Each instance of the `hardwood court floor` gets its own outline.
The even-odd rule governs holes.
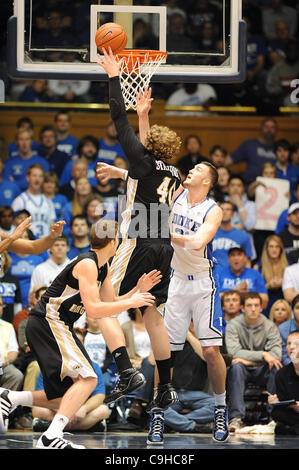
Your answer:
[[[222,449],[229,449],[262,450],[277,449],[286,450],[297,449],[299,452],[299,436],[294,437],[290,436],[260,435],[236,435],[232,434],[228,442],[221,444],[213,442],[210,435],[206,434],[165,434],[163,450],[205,450],[207,449],[215,451]],[[112,450],[116,449],[131,450],[140,450],[149,448],[146,443],[146,433],[126,433],[108,432],[106,433],[76,433],[69,435],[65,434],[65,438],[70,440],[75,443],[83,445],[88,449],[98,450],[103,449]],[[4,435],[0,435],[0,451],[6,449],[34,449],[40,433],[28,431],[18,431],[10,430]],[[160,449],[156,445],[155,449]]]

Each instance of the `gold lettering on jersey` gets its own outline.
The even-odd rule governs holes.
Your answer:
[[[163,161],[159,160],[156,160],[155,162],[156,166],[156,170],[169,171],[171,174],[179,179],[180,179],[180,177],[177,168],[172,165],[166,165]]]
[[[70,307],[69,311],[81,315],[85,313],[85,307],[81,305],[74,304]]]

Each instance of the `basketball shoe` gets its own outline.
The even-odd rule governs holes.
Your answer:
[[[146,410],[149,413],[153,411],[160,410],[165,410],[171,406],[178,402],[178,398],[177,393],[171,383],[167,383],[162,385],[158,383],[157,392],[152,401],[148,406]]]
[[[138,371],[134,368],[129,368],[131,369],[127,369],[119,374],[119,380],[115,387],[109,395],[105,398],[104,403],[107,404],[113,403],[126,395],[138,389],[143,386],[146,382],[144,375]]]
[[[163,445],[164,443],[164,413],[161,409],[159,410],[153,411],[151,414],[150,424],[150,428],[147,439],[147,444],[150,445]]]
[[[228,415],[228,410],[227,406],[215,406],[214,421],[214,425],[212,437],[215,442],[224,442],[228,440],[229,438]]]

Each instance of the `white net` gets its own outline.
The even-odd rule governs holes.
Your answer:
[[[149,87],[150,81],[157,69],[166,57],[166,53],[161,51],[129,51],[127,50],[123,53],[117,55],[118,60],[123,59],[120,72],[120,82],[125,104],[126,110],[132,109],[136,111],[136,95],[139,91],[143,92],[146,87]]]

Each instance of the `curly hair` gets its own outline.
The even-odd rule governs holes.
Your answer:
[[[176,156],[180,149],[182,143],[180,137],[176,133],[165,126],[153,125],[148,132],[146,136],[145,146],[147,150],[151,153],[158,159],[165,160],[169,160]]]

